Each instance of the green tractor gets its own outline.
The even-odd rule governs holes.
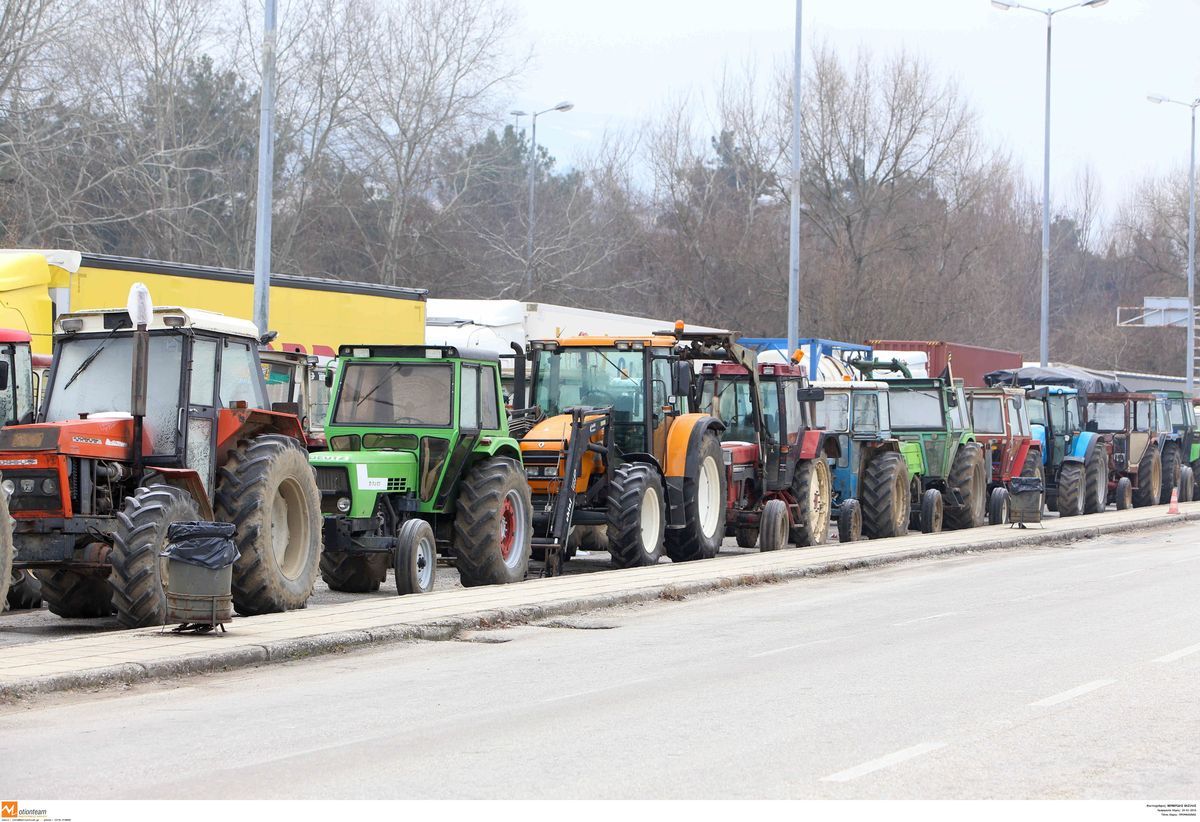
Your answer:
[[[320,567],[323,579],[335,591],[368,592],[377,590],[392,567],[398,595],[432,590],[438,553],[453,557],[464,586],[517,582],[525,578],[531,553],[532,505],[517,442],[510,434],[496,355],[444,347],[349,345],[340,347],[336,372],[328,378],[332,390],[325,432],[330,450],[309,455],[320,487],[324,522],[324,546]]]
[[[903,443],[917,443],[920,447],[920,465],[914,465],[910,459],[909,469],[914,476],[912,494],[912,527],[927,533],[939,531],[943,525],[950,529],[963,529],[985,525],[987,512],[988,472],[982,447],[976,440],[968,415],[968,409],[962,381],[939,378],[888,379],[892,433]]]

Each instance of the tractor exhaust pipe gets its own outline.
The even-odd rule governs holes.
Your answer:
[[[131,287],[127,306],[131,321],[135,326],[130,409],[133,419],[132,474],[136,483],[141,483],[144,462],[143,445],[144,419],[146,412],[148,377],[149,343],[148,327],[153,317],[153,305],[146,285],[139,282]]]

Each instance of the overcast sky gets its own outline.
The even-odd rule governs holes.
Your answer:
[[[765,71],[789,57],[793,34],[795,0],[513,0],[535,57],[513,99],[514,108],[547,107],[564,98],[576,103],[575,111],[539,117],[539,141],[566,164],[607,130],[635,127],[675,94],[710,91],[723,66],[755,62]],[[1200,95],[1200,0],[1112,0],[1101,8],[1075,8],[1054,17],[1051,169],[1053,190],[1064,193],[1086,163],[1098,172],[1109,209],[1142,175],[1187,167],[1188,109],[1148,103],[1146,95],[1151,91],[1190,101]],[[1010,149],[1039,188],[1041,179],[1045,44],[1045,16],[1022,10],[999,11],[984,0],[804,0],[805,46],[825,40],[846,56],[862,45],[882,54],[905,48],[925,58],[940,75],[956,77],[962,92],[979,113],[985,136]]]

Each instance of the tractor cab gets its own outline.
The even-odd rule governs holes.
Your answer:
[[[318,358],[298,350],[285,349],[280,351],[263,349],[260,353],[268,399],[272,409],[293,414],[300,418],[309,451],[319,451],[325,449],[326,441],[323,428],[328,408],[329,390],[324,381],[324,371],[320,368]]]
[[[1105,444],[1108,453],[1110,498],[1121,508],[1146,506],[1158,504],[1164,482],[1161,447],[1164,434],[1169,428],[1169,420],[1163,420],[1159,399],[1152,393],[1113,392],[1088,394],[1087,429],[1096,433]]]
[[[33,368],[33,357],[31,351],[31,336],[24,331],[0,329],[0,419],[4,425],[23,424],[33,421],[37,406],[34,389]]]
[[[1164,502],[1169,502],[1171,493],[1176,487],[1180,490],[1180,501],[1189,501],[1193,496],[1192,484],[1195,469],[1200,458],[1200,442],[1197,438],[1194,408],[1191,399],[1182,391],[1167,390],[1153,392],[1158,399],[1157,412],[1162,439],[1162,450],[1164,477],[1162,496]]]

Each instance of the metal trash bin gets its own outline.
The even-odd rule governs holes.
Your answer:
[[[1044,494],[1044,484],[1039,477],[1013,477],[1009,485],[1009,520],[1011,524],[1023,527],[1028,523],[1041,523],[1042,517]]]
[[[240,555],[232,539],[236,529],[233,524],[216,522],[181,522],[170,525],[167,532],[168,545],[162,556],[168,559],[166,595],[167,605],[167,623],[178,623],[175,632],[188,630],[206,632],[232,620],[232,567]]]

